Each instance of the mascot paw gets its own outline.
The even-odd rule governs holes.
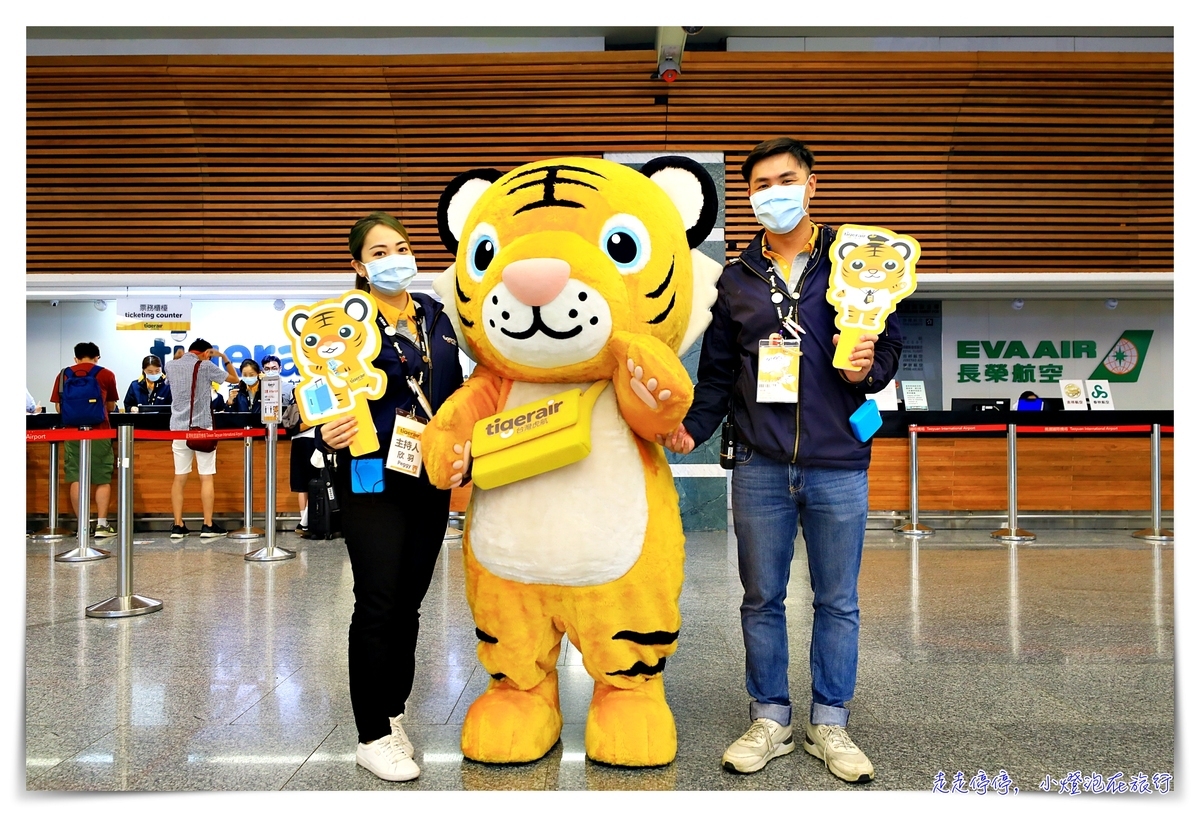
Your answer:
[[[662,683],[660,678],[628,690],[597,684],[587,718],[585,741],[586,755],[593,760],[610,765],[640,767],[665,765],[675,759],[677,744],[675,721],[662,692]]]
[[[652,377],[647,378],[643,369],[634,359],[629,358],[626,365],[630,375],[630,386],[635,395],[652,410],[657,410],[660,403],[665,402],[670,399],[672,392],[667,389],[658,390],[658,381]]]
[[[463,727],[461,745],[464,756],[472,760],[488,763],[518,763],[534,761],[544,756],[558,740],[562,724],[562,716],[557,704],[557,679],[554,673],[528,692],[516,689],[503,682],[496,682],[469,707]]]

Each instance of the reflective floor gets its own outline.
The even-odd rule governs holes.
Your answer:
[[[738,608],[741,595],[732,533],[690,534],[678,653],[667,663],[666,690],[678,724],[679,758],[664,769],[625,770],[597,765],[583,756],[583,730],[592,683],[574,650],[563,651],[560,679],[565,724],[560,742],[543,760],[522,766],[492,767],[463,760],[457,743],[464,712],[488,681],[475,656],[476,636],[464,599],[461,548],[448,540],[424,606],[416,678],[407,721],[422,776],[407,784],[386,783],[354,765],[355,733],[347,689],[346,634],[352,604],[350,567],[341,541],[311,542],[283,533],[276,542],[299,551],[296,560],[248,564],[245,544],[228,539],[171,543],[164,534],[138,534],[133,591],[163,600],[162,611],[131,619],[85,619],[84,608],[116,593],[117,559],[83,564],[54,563],[51,555],[68,547],[27,541],[25,756],[29,790],[647,789],[704,790],[931,789],[940,770],[949,789],[961,770],[963,787],[1004,770],[1021,791],[1092,783],[1094,776],[1145,775],[1152,790],[1174,772],[1173,549],[1140,543],[1123,531],[1047,531],[1034,543],[1009,550],[978,531],[939,532],[914,553],[907,541],[888,532],[870,531],[861,574],[861,658],[849,732],[874,761],[877,780],[865,786],[848,787],[802,750],[773,761],[757,775],[741,776],[721,770],[720,754],[748,725]],[[790,595],[792,692],[798,712],[808,710],[810,601],[803,547],[797,548]]]

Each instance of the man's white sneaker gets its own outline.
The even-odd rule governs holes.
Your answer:
[[[806,752],[824,761],[827,768],[834,775],[847,782],[856,783],[870,782],[874,776],[873,765],[862,750],[851,740],[845,728],[840,726],[807,724],[803,744]]]
[[[402,725],[404,715],[402,712],[400,715],[390,718],[391,734],[394,740],[398,741],[405,749],[410,758],[415,757],[413,744],[407,735]]]
[[[785,726],[766,718],[757,718],[745,734],[727,748],[722,759],[724,769],[741,773],[752,773],[761,769],[773,758],[788,754],[794,750],[791,725]]]
[[[382,779],[390,781],[408,781],[416,778],[420,772],[419,768],[402,745],[390,734],[368,744],[358,744],[355,758],[358,764]]]

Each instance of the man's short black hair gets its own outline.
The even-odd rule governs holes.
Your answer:
[[[741,172],[746,182],[750,182],[752,170],[757,163],[772,156],[784,153],[789,153],[811,174],[814,163],[814,157],[812,153],[803,143],[789,137],[780,137],[762,142],[753,149],[743,163]]]
[[[266,366],[268,362],[274,362],[282,367],[282,363],[279,357],[272,355],[267,355],[262,358],[260,362],[262,367]]]
[[[188,346],[188,352],[194,352],[203,353],[208,351],[213,348],[212,344],[202,338],[197,338]]]
[[[100,350],[96,344],[92,342],[80,342],[75,345],[74,350],[74,355],[76,359],[97,359],[100,355]]]

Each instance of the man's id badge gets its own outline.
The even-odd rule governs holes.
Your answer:
[[[405,414],[397,413],[395,423],[385,465],[388,469],[416,477],[420,476],[422,467],[421,450],[421,436],[426,424],[419,419]]]
[[[760,340],[757,388],[757,403],[798,403],[798,395],[801,351],[799,341],[784,339],[774,334],[770,340]]]

